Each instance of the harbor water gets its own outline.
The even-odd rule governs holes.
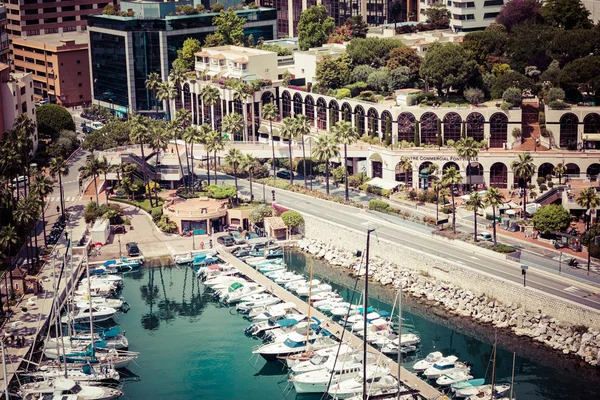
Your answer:
[[[128,379],[123,389],[128,399],[242,399],[247,400],[297,398],[316,400],[322,396],[296,396],[293,389],[288,394],[287,372],[280,363],[267,363],[261,358],[252,357],[252,349],[263,342],[246,336],[243,331],[250,323],[233,309],[220,305],[211,299],[211,291],[199,283],[190,267],[156,267],[126,275],[123,297],[132,305],[129,312],[119,316],[119,322],[130,341],[130,350],[140,352],[139,365],[131,368],[137,379]],[[496,370],[496,382],[507,382],[511,379],[513,352],[517,353],[514,373],[516,398],[520,400],[591,400],[600,398],[600,377],[597,371],[540,348],[528,341],[495,334],[488,328],[446,318],[423,305],[412,302],[405,297],[403,309],[404,332],[415,332],[422,340],[420,356],[432,351],[440,351],[445,355],[453,354],[473,365],[474,378],[484,377],[490,382],[492,367],[490,357],[494,341],[498,343]],[[289,269],[307,273],[309,264],[314,267],[315,277],[329,282],[348,300],[352,294],[357,302],[361,295],[353,291],[354,279],[318,261],[296,252],[286,255]],[[394,292],[370,285],[370,305],[376,309],[392,310]],[[415,358],[406,357],[406,366],[410,367]]]

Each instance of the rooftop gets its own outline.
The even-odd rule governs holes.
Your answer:
[[[13,39],[13,42],[28,42],[34,44],[44,45],[49,46],[59,47],[64,44],[64,42],[74,41],[75,45],[89,44],[89,37],[86,31],[76,31],[72,32],[32,36],[17,38]]]
[[[225,56],[235,57],[239,57],[241,56],[245,57],[255,55],[262,55],[273,54],[274,52],[252,48],[238,46],[229,45],[225,46],[210,47],[204,48],[203,47],[202,51],[195,53],[196,56],[213,56],[213,57],[225,54]]]

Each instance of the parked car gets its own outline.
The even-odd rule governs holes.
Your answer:
[[[491,233],[487,232],[482,232],[477,235],[477,239],[481,241],[492,241],[493,237]]]
[[[229,236],[221,236],[217,238],[217,242],[225,246],[226,247],[230,247],[234,245],[235,243],[233,237]]]
[[[286,179],[290,179],[291,174],[290,171],[286,170],[281,170],[277,172],[276,175],[279,178]]]
[[[126,244],[126,248],[128,253],[128,256],[139,256],[140,254],[140,250],[136,242],[130,242]]]
[[[234,241],[236,245],[243,244],[245,243],[245,241],[241,234],[237,231],[231,231],[229,234],[229,235]]]

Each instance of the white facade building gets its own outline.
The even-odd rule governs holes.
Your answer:
[[[11,129],[16,119],[22,114],[27,114],[29,119],[36,122],[34,96],[33,77],[31,73],[11,73],[10,78],[1,83],[1,88],[3,123],[5,129]],[[37,152],[38,142],[37,126],[35,132],[31,138],[33,146],[33,153]]]
[[[195,53],[195,70],[210,77],[229,78],[243,80],[248,82],[258,79],[274,81],[278,80],[278,60],[277,53],[271,51],[267,51],[251,48],[235,46],[222,46],[218,47],[203,48],[201,52]]]
[[[450,27],[456,32],[466,32],[484,29],[490,24],[494,22],[502,7],[507,0],[443,0],[439,1],[421,0],[419,17],[422,22],[426,21],[427,17],[422,13],[426,10],[433,4],[441,2],[446,5],[451,14]]]

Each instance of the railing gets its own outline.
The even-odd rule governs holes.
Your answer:
[[[163,209],[163,210],[166,215],[175,216],[180,218],[185,217],[190,217],[201,218],[205,219],[218,217],[222,216],[224,212],[226,212],[227,208],[226,203],[220,207],[216,209],[209,210],[208,208],[201,208],[198,210],[176,210],[171,207],[167,207]]]

